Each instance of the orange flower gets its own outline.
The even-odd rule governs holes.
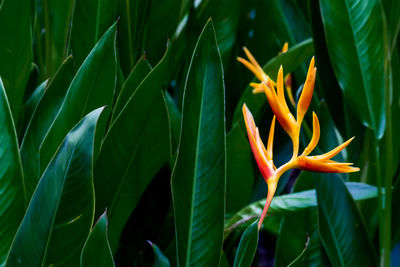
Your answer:
[[[301,125],[312,98],[316,74],[316,70],[313,57],[310,63],[306,79],[297,106],[296,119],[288,108],[284,95],[283,83],[284,83],[282,65],[279,70],[276,84],[267,76],[247,49],[244,49],[250,61],[240,58],[238,60],[251,70],[261,82],[259,83],[250,83],[253,88],[262,88],[265,93],[272,110],[275,115],[271,124],[267,147],[266,149],[259,135],[259,131],[255,124],[254,119],[250,111],[244,103],[242,110],[249,139],[252,150],[261,173],[268,185],[268,193],[266,203],[258,224],[260,229],[275,192],[279,179],[283,173],[290,169],[294,168],[311,171],[335,173],[343,173],[359,171],[359,168],[351,167],[352,163],[342,163],[330,160],[339,153],[351,142],[353,137],[329,152],[322,155],[314,156],[308,156],[314,149],[318,143],[320,135],[320,127],[317,115],[313,112],[313,136],[308,146],[304,149],[303,153],[299,156],[299,141]],[[292,157],[289,161],[278,168],[276,168],[273,162],[273,140],[275,125],[275,117],[284,130],[288,133],[292,141],[293,147],[293,153]]]

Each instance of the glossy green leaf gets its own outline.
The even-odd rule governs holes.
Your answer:
[[[274,80],[276,79],[277,75],[280,65],[282,65],[285,73],[289,73],[293,71],[308,58],[312,56],[314,51],[312,39],[308,39],[292,47],[285,53],[283,53],[273,58],[264,65],[263,68],[264,72],[268,75]],[[238,123],[238,122],[243,123],[242,106],[245,102],[255,117],[259,117],[263,106],[268,104],[265,96],[258,94],[252,94],[252,89],[249,85],[243,93],[236,107],[233,120],[233,124]]]
[[[259,233],[257,225],[258,224],[258,220],[257,220],[251,224],[244,232],[241,238],[235,257],[234,263],[233,267],[250,267],[254,258],[256,251],[258,243],[258,239]]]
[[[122,87],[114,108],[112,122],[117,117],[132,95],[151,70],[152,69],[145,57],[143,56],[138,62],[132,70]]]
[[[40,177],[39,162],[39,149],[46,134],[57,114],[62,104],[69,85],[73,78],[74,73],[72,60],[69,56],[64,62],[53,78],[50,81],[45,93],[38,104],[27,127],[22,143],[20,151],[25,180],[27,194],[28,200],[32,195],[34,190]]]
[[[225,201],[226,154],[224,90],[222,66],[213,26],[210,19],[204,28],[199,38],[194,51],[188,73],[184,94],[181,133],[177,157],[172,176],[172,187],[175,217],[177,244],[177,253],[180,266],[189,266],[200,264],[208,266],[213,265],[218,265],[222,248]]]
[[[88,266],[92,266],[96,267],[101,266],[107,267],[108,266],[115,266],[114,263],[112,253],[108,241],[108,234],[107,232],[108,224],[106,212],[104,212],[100,217],[95,225],[91,231],[83,247],[81,254],[80,262],[80,266],[84,267]]]
[[[329,258],[330,262],[333,266],[376,266],[377,262],[376,255],[372,243],[369,239],[364,223],[356,206],[352,196],[341,179],[337,174],[315,174],[317,181],[318,217],[318,222],[321,241]]]
[[[102,36],[113,23],[115,21],[116,1],[112,0],[75,0],[74,12],[73,17],[71,33],[71,48],[74,59],[78,66],[82,64],[86,57]]]
[[[280,216],[303,210],[308,208],[317,206],[317,197],[315,189],[314,189],[274,197],[268,211],[268,215]],[[237,227],[255,218],[259,217],[262,212],[265,203],[265,199],[262,199],[247,206],[242,209],[229,219],[229,220],[225,225],[225,231],[231,231]],[[374,186],[362,183],[350,182],[345,183],[351,195],[356,201],[378,197],[378,189]]]
[[[157,245],[149,241],[148,241],[153,250],[154,254],[154,267],[170,267],[170,263],[168,259],[162,252]]]
[[[32,54],[31,17],[30,9],[31,5],[29,0],[3,0],[0,6],[0,34],[1,38],[0,47],[0,75],[3,81],[6,90],[15,123],[18,122],[20,112],[23,102],[24,93],[30,74],[33,55]]]
[[[114,93],[116,77],[115,39],[116,31],[116,24],[114,24],[103,36],[93,49],[80,68],[69,87],[63,103],[40,146],[40,172],[42,173],[58,147],[66,133],[86,114],[92,110],[99,107],[112,104]]]
[[[93,162],[93,147],[95,130],[97,121],[103,108],[99,108],[89,114],[76,125],[68,134],[44,173],[35,191],[24,218],[19,228],[11,247],[5,266],[46,266],[69,262],[70,266],[76,266],[79,261],[79,254],[89,232],[93,221],[94,201],[93,178],[92,174]]]
[[[384,53],[383,42],[383,31],[381,11],[380,5],[378,0],[353,0],[351,1],[339,0],[320,1],[322,18],[324,26],[328,50],[333,67],[344,95],[350,106],[362,121],[366,125],[374,130],[376,138],[382,138],[385,127],[384,92],[384,66],[383,57]]]
[[[113,122],[105,138],[95,166],[96,215],[108,208],[109,228],[109,238],[111,247],[113,251],[117,248],[119,238],[125,224],[154,175],[169,158],[170,152],[169,124],[165,101],[161,91],[163,83],[170,77],[171,51],[170,48],[157,66],[151,71],[129,99],[125,106]],[[125,89],[133,91],[135,89]]]
[[[0,265],[3,265],[9,248],[16,232],[19,224],[23,217],[25,212],[27,202],[24,182],[16,132],[9,104],[7,99],[5,89],[0,77],[0,132],[1,162],[0,186],[2,189],[0,193],[0,223],[2,226],[0,232]]]

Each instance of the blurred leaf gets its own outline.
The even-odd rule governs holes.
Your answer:
[[[116,1],[112,0],[75,0],[74,12],[73,17],[71,33],[71,41],[70,39],[72,53],[75,61],[79,67],[92,49],[115,20],[116,5]]]
[[[44,94],[37,106],[27,127],[22,143],[20,151],[25,180],[27,194],[27,198],[30,199],[40,177],[39,162],[39,149],[46,134],[58,112],[62,104],[69,85],[73,78],[74,73],[73,68],[72,58],[68,57],[63,63],[55,75],[50,81]]]
[[[2,189],[0,193],[0,225],[2,226],[0,232],[0,265],[3,265],[8,251],[17,229],[20,222],[23,218],[28,200],[26,196],[25,187],[21,164],[15,127],[7,98],[5,89],[0,77],[0,132],[1,162],[0,187]]]
[[[389,36],[390,46],[390,47],[393,51],[397,39],[400,28],[400,16],[398,15],[400,12],[400,1],[399,1],[382,0],[381,2],[385,13],[387,26],[387,32]]]
[[[165,99],[168,111],[169,118],[170,122],[171,134],[171,138],[172,154],[176,153],[178,147],[180,130],[181,124],[181,114],[176,105],[172,97],[168,92],[169,91],[165,91]]]
[[[275,216],[280,216],[289,214],[312,207],[317,207],[317,197],[315,189],[312,190],[307,190],[295,193],[287,194],[274,197],[268,211],[268,215]],[[225,225],[225,231],[229,232],[231,231],[240,225],[260,216],[262,212],[265,203],[265,199],[262,199],[251,204],[243,208],[233,216],[229,220]],[[377,197],[378,195],[377,187],[362,183],[348,182],[345,184],[353,198],[357,201]]]
[[[112,104],[114,93],[116,77],[116,70],[115,47],[116,24],[114,24],[104,35],[96,45],[78,71],[69,87],[63,103],[40,146],[40,173],[42,173],[58,147],[66,133],[86,114],[93,109],[103,106]],[[95,153],[97,148],[95,145]]]
[[[107,216],[105,211],[100,217],[95,225],[91,231],[85,243],[81,253],[80,264],[81,267],[90,266],[115,266],[114,263],[112,253],[108,241],[107,231],[108,225]]]
[[[237,126],[232,129],[227,136],[227,171],[226,198],[227,212],[235,212],[248,203],[252,196],[255,177],[253,166],[253,156],[248,142],[247,137],[240,127]]]
[[[100,214],[108,206],[109,230],[109,240],[113,252],[117,247],[119,238],[125,224],[141,197],[144,191],[162,165],[168,160],[170,153],[169,121],[165,102],[162,92],[162,86],[171,74],[171,47],[156,67],[149,73],[129,99],[124,107],[112,124],[105,138],[98,158],[95,165],[96,214]]]
[[[177,242],[177,253],[180,266],[188,266],[198,264],[215,265],[219,263],[222,249],[223,229],[225,206],[224,202],[226,169],[226,151],[224,94],[223,73],[221,60],[218,49],[214,29],[210,19],[201,33],[192,57],[185,86],[181,133],[177,157],[172,176],[172,188],[174,204]]]
[[[335,174],[324,174],[314,173],[317,181],[318,217],[318,222],[321,241],[332,265],[335,266],[376,266],[377,262],[376,255],[359,212],[356,206],[352,196],[341,179]]]
[[[3,0],[0,6],[0,34],[1,38],[0,47],[0,75],[4,83],[15,123],[18,124],[19,116],[22,106],[25,88],[29,78],[33,56],[32,53],[31,18],[31,5],[29,0]]]
[[[42,177],[35,191],[26,213],[13,242],[7,259],[6,266],[47,266],[64,262],[69,262],[70,266],[76,266],[79,262],[79,254],[89,232],[93,221],[94,202],[93,179],[92,175],[94,135],[97,121],[103,108],[99,108],[89,114],[76,125],[67,135]]]
[[[123,85],[119,95],[117,99],[113,113],[113,121],[119,114],[137,88],[142,82],[152,69],[145,57],[140,58]]]
[[[297,266],[301,266],[300,263],[304,264],[303,263],[305,258],[305,253],[306,253],[310,243],[310,239],[307,235],[307,240],[305,244],[305,247],[298,257],[292,262],[288,265],[287,265],[288,267]]]
[[[158,247],[158,246],[153,243],[149,241],[148,242],[152,248],[154,253],[154,267],[169,267],[170,265],[168,258],[166,257]]]
[[[296,69],[298,66],[311,56],[314,51],[313,47],[313,43],[311,39],[307,39],[301,43],[297,44],[289,49],[286,53],[281,54],[273,58],[264,65],[263,69],[267,75],[268,75],[274,80],[276,79],[277,75],[280,65],[283,65],[285,73],[289,73]],[[267,101],[265,96],[258,94],[252,94],[252,89],[249,85],[243,93],[236,107],[233,120],[233,125],[238,122],[243,124],[242,106],[244,102],[252,112],[255,117],[259,118],[263,106],[267,105]]]
[[[259,233],[257,225],[258,224],[258,220],[257,220],[251,224],[242,235],[235,257],[234,263],[234,267],[250,267],[253,261],[256,251],[258,243],[258,237]]]
[[[348,1],[342,0],[320,1],[321,7],[322,20],[325,28],[328,50],[333,67],[344,95],[350,106],[363,122],[374,131],[377,138],[382,138],[385,127],[384,91],[377,88],[384,88],[384,76],[382,20],[380,7],[377,0]]]

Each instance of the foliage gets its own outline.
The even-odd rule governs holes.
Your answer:
[[[382,266],[399,265],[400,212],[396,205],[400,197],[400,125],[396,121],[400,115],[399,51],[400,1],[376,0],[279,1],[243,0],[116,0],[0,0],[0,173],[0,266],[248,266],[252,265],[269,266]],[[235,58],[244,57],[243,46],[248,47],[274,81],[282,64],[285,75],[291,72],[295,102],[289,109],[295,111],[311,57],[315,55],[316,81],[310,109],[319,115],[321,135],[315,154],[328,151],[355,135],[354,143],[335,157],[341,162],[354,162],[361,172],[348,174],[315,174],[293,169],[281,177],[262,229],[257,229],[257,219],[261,214],[267,190],[251,151],[242,114],[242,104],[246,103],[260,128],[261,139],[268,140],[268,128],[273,114],[264,94],[253,94],[249,82],[256,80]],[[292,142],[278,124],[275,132],[274,161],[277,167],[291,159]],[[300,138],[300,151],[304,150],[312,136],[313,112],[308,112],[303,121]],[[279,54],[285,42],[289,43],[289,51]]]

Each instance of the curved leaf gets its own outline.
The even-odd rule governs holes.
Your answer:
[[[85,243],[81,253],[80,266],[84,267],[87,266],[115,266],[114,263],[112,253],[108,241],[107,231],[108,225],[107,216],[105,211],[99,219],[91,231]]]
[[[40,147],[40,172],[42,173],[57,149],[63,138],[74,125],[87,113],[96,108],[107,105],[111,105],[114,93],[116,78],[116,56],[115,47],[116,25],[115,23],[104,35],[96,45],[78,71],[70,85],[62,105],[44,139]]]
[[[285,73],[289,73],[295,70],[299,66],[308,58],[312,55],[314,51],[312,39],[308,39],[292,47],[285,53],[283,53],[273,58],[266,63],[263,67],[264,72],[268,75],[273,79],[277,78],[277,74],[281,64],[284,68]],[[259,116],[263,106],[267,105],[267,101],[265,97],[261,95],[252,93],[252,89],[249,85],[243,93],[236,107],[234,114],[233,121],[233,125],[236,123],[243,123],[242,107],[244,102],[252,112],[254,116]]]
[[[154,255],[154,267],[170,267],[170,264],[168,259],[162,252],[157,245],[149,241],[148,242],[153,249]]]
[[[340,177],[336,174],[326,174],[323,175],[315,173],[317,177],[318,218],[320,238],[331,263],[334,266],[376,266],[377,262],[376,255],[359,212],[351,195]]]
[[[0,80],[0,145],[1,149],[0,162],[0,188],[3,188],[0,192],[0,225],[2,226],[0,230],[0,265],[3,265],[9,248],[16,232],[19,224],[23,218],[26,206],[26,201],[24,183],[15,127],[4,87],[1,78]]]
[[[38,104],[27,127],[22,143],[20,151],[26,186],[28,200],[30,199],[37,184],[40,177],[39,162],[39,148],[46,134],[57,114],[62,104],[69,85],[73,78],[74,72],[72,58],[68,57],[61,66],[55,75],[50,81],[45,93]]]
[[[308,208],[317,206],[317,201],[316,190],[314,189],[274,197],[268,211],[268,215],[280,216],[303,210]],[[242,209],[229,219],[229,220],[225,225],[225,232],[229,232],[241,225],[250,221],[255,218],[259,217],[265,204],[265,199],[262,199],[247,206]],[[351,182],[347,182],[346,185],[351,195],[356,201],[378,197],[378,191],[377,187],[362,183]]]
[[[172,176],[172,187],[176,227],[177,247],[177,253],[180,266],[189,266],[199,264],[207,266],[218,265],[222,248],[224,215],[225,211],[225,204],[226,150],[224,92],[222,64],[217,45],[214,29],[210,20],[204,28],[199,38],[194,51],[189,69],[185,87],[180,140],[177,157]]]
[[[251,224],[244,232],[241,238],[235,257],[234,263],[234,267],[250,267],[254,258],[256,251],[258,243],[258,237],[259,233],[257,225],[258,224],[258,220],[257,220]]]
[[[349,105],[360,118],[364,124],[373,129],[377,138],[382,138],[385,127],[384,93],[384,66],[383,29],[381,11],[380,5],[378,0],[353,0],[349,1],[343,0],[329,0],[320,2],[321,13],[326,35],[328,50],[339,84]]]
[[[109,240],[113,252],[117,247],[119,238],[125,224],[154,175],[167,160],[170,154],[169,125],[167,110],[161,90],[164,83],[170,76],[171,52],[170,48],[157,66],[151,71],[129,99],[127,103],[112,124],[105,138],[94,169],[96,198],[96,214],[100,215],[103,210],[108,207],[109,229]],[[135,89],[125,89],[131,91]]]
[[[22,106],[25,88],[27,84],[30,74],[33,55],[32,54],[31,17],[31,1],[27,0],[3,0],[0,6],[0,34],[1,38],[0,47],[0,75],[2,78],[5,86],[14,120],[16,122],[18,122],[20,110]]]
[[[94,195],[92,175],[94,134],[97,121],[103,108],[99,108],[89,114],[76,125],[68,134],[43,175],[35,191],[24,218],[19,228],[12,245],[5,266],[47,266],[68,261],[74,266],[79,260],[79,252],[84,243],[89,232],[93,221],[94,201]]]
[[[71,33],[71,39],[70,41],[72,53],[77,64],[77,65],[81,65],[93,47],[94,47],[101,37],[114,22],[117,1],[111,0],[75,0],[74,10]]]

